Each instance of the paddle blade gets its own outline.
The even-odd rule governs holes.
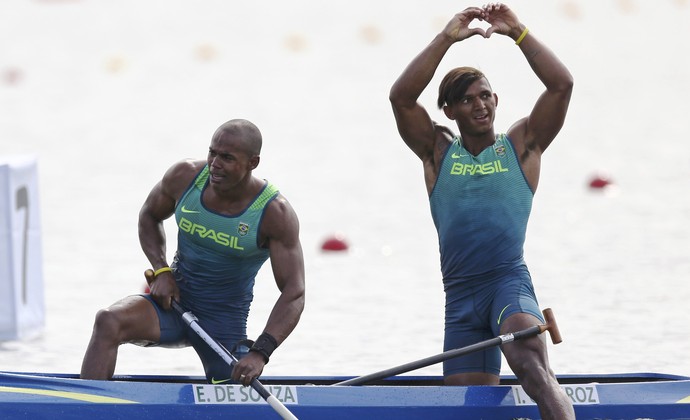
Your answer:
[[[553,344],[558,344],[562,342],[562,338],[557,324],[551,308],[547,308],[542,311],[546,322],[544,330],[548,330]]]

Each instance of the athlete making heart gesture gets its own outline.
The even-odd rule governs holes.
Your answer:
[[[564,65],[518,18],[507,5],[491,4],[483,7],[470,7],[455,15],[446,26],[408,66],[391,88],[390,97],[399,133],[407,145],[421,160],[433,218],[439,237],[441,268],[446,296],[444,351],[462,347],[499,335],[525,329],[544,322],[523,256],[526,228],[539,178],[541,157],[562,127],[571,97],[573,78]],[[454,44],[474,36],[489,38],[498,34],[512,38],[545,88],[532,109],[503,133],[495,133],[494,122],[498,98],[485,75],[473,67],[460,67],[450,70],[440,84],[437,104],[448,119],[455,121],[459,134],[435,122],[418,100],[429,83],[446,53]],[[544,419],[575,419],[572,404],[560,387],[549,365],[544,337],[534,337],[500,346],[505,358],[526,392],[535,400]],[[443,363],[445,382],[452,385],[498,384],[502,356],[496,347]],[[476,20],[488,22],[488,29],[468,26]]]

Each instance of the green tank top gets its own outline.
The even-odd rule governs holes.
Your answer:
[[[205,166],[176,205],[175,214],[178,231],[178,247],[172,267],[180,289],[182,301],[201,318],[218,319],[217,329],[222,329],[233,336],[242,337],[246,330],[246,321],[253,296],[253,290],[256,274],[269,256],[268,249],[261,248],[258,243],[259,227],[267,206],[278,194],[278,189],[268,182],[246,209],[235,215],[222,215],[205,208],[201,199],[203,192],[208,186],[209,168]]]
[[[432,216],[438,233],[441,258],[441,266],[444,282],[465,281],[510,269],[523,263],[523,249],[527,224],[532,204],[533,194],[523,173],[511,142],[505,134],[497,135],[495,143],[474,157],[463,145],[460,138],[456,137],[445,154],[439,174],[430,197]]]

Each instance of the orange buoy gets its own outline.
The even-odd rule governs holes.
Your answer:
[[[327,238],[322,244],[321,249],[324,251],[346,251],[349,247],[342,235],[337,234]]]

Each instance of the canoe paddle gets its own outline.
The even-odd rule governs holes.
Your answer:
[[[205,342],[227,363],[232,367],[239,361],[236,357],[208,334],[198,323],[198,318],[190,311],[186,310],[176,301],[172,298],[171,303],[173,308],[181,317],[186,324]],[[299,420],[286,407],[283,403],[270,393],[258,379],[254,378],[249,385],[285,420]],[[154,270],[148,269],[144,273],[148,283],[154,278]]]
[[[414,370],[471,353],[518,340],[538,335],[549,330],[551,341],[555,344],[561,343],[562,339],[552,311],[549,307],[542,311],[547,324],[533,326],[516,332],[504,334],[499,336],[464,347],[454,349],[426,358],[401,365],[367,375],[354,378],[336,383],[333,385],[362,385],[369,382],[384,379],[396,375]]]

